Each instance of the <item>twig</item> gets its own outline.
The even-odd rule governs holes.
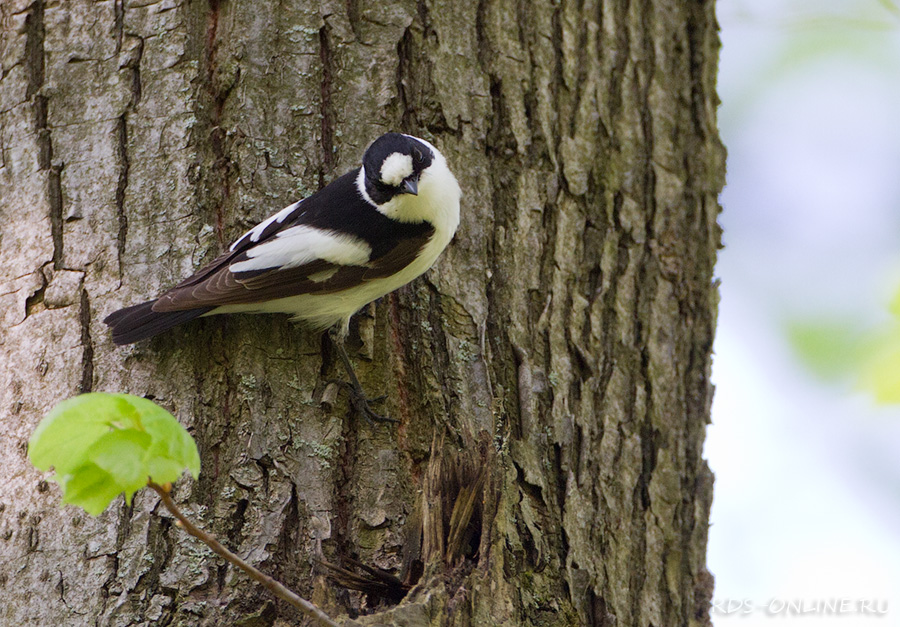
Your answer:
[[[272,578],[266,575],[234,554],[221,544],[211,535],[195,526],[181,511],[170,496],[170,485],[162,486],[151,481],[147,485],[158,493],[164,505],[178,521],[185,531],[205,543],[217,554],[242,570],[277,597],[289,603],[311,618],[315,620],[321,625],[329,627],[340,627],[329,616],[310,602],[302,598]]]

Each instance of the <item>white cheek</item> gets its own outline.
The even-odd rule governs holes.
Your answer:
[[[381,167],[381,181],[386,184],[395,187],[399,186],[403,181],[413,173],[412,156],[399,153],[391,153],[384,161]]]

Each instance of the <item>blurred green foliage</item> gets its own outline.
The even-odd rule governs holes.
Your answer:
[[[900,56],[891,53],[895,34],[900,25],[900,6],[892,0],[845,0],[841,2],[823,3],[817,0],[790,0],[784,13],[792,15],[780,23],[780,29],[787,32],[788,36],[780,39],[763,59],[756,63],[751,76],[743,76],[738,91],[731,99],[728,107],[723,108],[723,125],[729,126],[753,109],[754,102],[814,64],[837,58],[855,63],[869,71],[876,70],[893,80],[900,71]],[[747,25],[753,25],[755,9],[744,9],[741,2],[725,2]]]
[[[868,72],[878,72],[894,82],[900,74],[900,57],[896,45],[896,33],[900,26],[900,5],[893,0],[838,0],[823,3],[817,0],[790,0],[781,15],[788,14],[778,27],[789,36],[781,38],[752,71],[752,76],[742,76],[738,94],[732,97],[725,112],[730,118],[721,120],[724,127],[732,124],[753,108],[756,100],[783,86],[812,65],[837,59],[851,63]],[[872,395],[880,403],[900,403],[900,290],[891,305],[892,321],[881,328],[867,329],[855,319],[820,317],[789,320],[785,327],[790,344],[802,361],[816,376],[829,383],[854,385]],[[745,23],[752,25],[756,8],[752,3],[726,2],[721,3],[746,18]]]
[[[812,372],[824,380],[834,383],[847,382],[871,394],[879,404],[900,404],[900,288],[890,304],[891,321],[881,327],[868,330],[860,330],[854,321],[840,320],[823,321],[795,320],[787,324],[787,335],[795,352]]]

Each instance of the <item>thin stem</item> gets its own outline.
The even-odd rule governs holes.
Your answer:
[[[197,527],[183,514],[170,496],[170,489],[150,481],[147,485],[158,493],[164,505],[179,522],[186,532],[204,542],[217,554],[242,570],[276,596],[292,605],[321,625],[329,627],[338,627],[338,624],[331,620],[329,616],[310,602],[302,598],[272,578],[266,575],[233,553],[221,544],[211,535]]]

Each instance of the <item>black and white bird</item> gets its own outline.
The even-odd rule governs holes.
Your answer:
[[[279,211],[243,235],[213,262],[156,299],[116,311],[105,318],[115,344],[124,345],[154,336],[194,318],[229,313],[286,313],[318,330],[341,324],[339,329],[345,337],[351,316],[363,306],[415,279],[429,269],[451,240],[459,223],[460,188],[443,155],[430,142],[407,135],[387,132],[372,143],[365,152],[361,166],[341,176],[320,191]]]

